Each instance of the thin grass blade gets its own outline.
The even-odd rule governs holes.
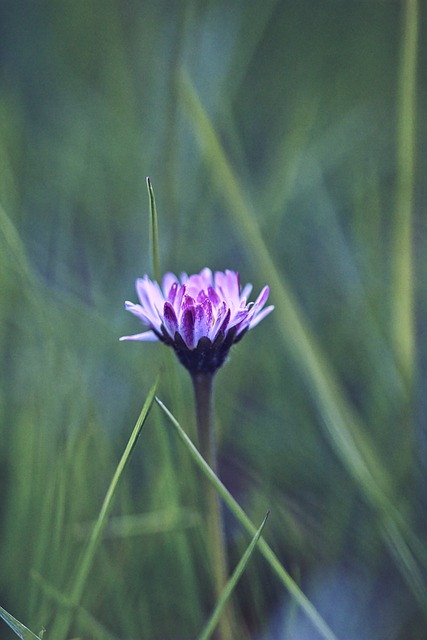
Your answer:
[[[258,529],[252,522],[241,507],[206,462],[174,416],[156,396],[156,402],[164,412],[170,421],[194,462],[214,486],[220,496],[231,512],[249,534],[255,538]],[[317,611],[314,606],[288,573],[266,541],[261,537],[258,541],[258,548],[282,583],[311,621],[314,626],[325,640],[337,640],[335,635]]]
[[[260,526],[248,547],[239,562],[224,589],[211,616],[199,637],[198,640],[208,640],[214,632],[222,613],[224,606],[232,594],[240,578],[243,573],[250,558],[255,549],[264,527],[268,518],[269,512],[266,515]]]
[[[88,576],[93,563],[96,551],[113,504],[113,500],[121,477],[133,451],[144,424],[147,418],[155,396],[159,380],[159,374],[148,394],[140,414],[121,458],[112,479],[104,499],[102,506],[79,564],[71,587],[69,597],[70,607],[66,610],[59,614],[52,631],[52,636],[57,640],[65,639],[71,625],[75,608],[79,605]]]
[[[15,618],[4,609],[0,605],[0,616],[6,623],[16,634],[22,640],[40,640],[42,639],[31,631]]]
[[[158,224],[157,211],[154,193],[149,176],[146,180],[149,198],[150,214],[150,240],[153,265],[153,274],[156,281],[160,282],[161,275],[160,270],[159,248],[158,237]]]
[[[121,458],[115,472],[105,497],[97,520],[95,524],[80,566],[79,577],[72,592],[76,596],[80,595],[86,578],[93,560],[94,553],[110,512],[119,481],[134,449],[142,429],[147,418],[154,399],[158,384],[159,377],[158,375],[155,381],[149,392],[140,414]]]

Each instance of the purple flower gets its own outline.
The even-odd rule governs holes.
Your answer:
[[[247,330],[255,326],[273,310],[273,306],[264,307],[269,294],[269,287],[265,286],[254,303],[248,303],[247,299],[252,289],[252,285],[248,284],[241,290],[237,273],[229,270],[214,273],[206,267],[200,273],[189,276],[184,273],[178,278],[172,273],[165,274],[161,287],[146,276],[136,280],[136,290],[141,304],[134,304],[126,300],[125,308],[138,317],[149,330],[143,333],[122,337],[121,340],[151,341],[159,340],[173,347],[182,364],[192,373],[214,373],[226,360],[230,347],[241,339]]]

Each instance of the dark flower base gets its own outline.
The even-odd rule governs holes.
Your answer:
[[[213,374],[224,364],[227,359],[229,351],[232,345],[240,341],[247,330],[243,331],[235,338],[237,328],[233,328],[226,332],[220,332],[213,343],[208,337],[202,337],[199,341],[195,349],[189,349],[178,332],[175,333],[173,341],[162,325],[162,334],[156,333],[159,339],[166,344],[174,349],[181,364],[193,375],[198,373],[209,374]]]

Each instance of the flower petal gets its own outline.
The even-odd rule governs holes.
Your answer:
[[[126,310],[130,312],[141,320],[145,324],[150,327],[151,326],[156,326],[159,324],[157,315],[156,315],[150,311],[147,313],[145,309],[141,305],[135,304],[129,301],[125,301],[125,306]]]
[[[269,294],[269,288],[266,284],[262,290],[259,295],[253,306],[255,308],[260,308],[264,305],[268,298]]]
[[[266,315],[272,311],[274,307],[272,305],[263,311],[262,309],[269,296],[269,287],[265,286],[262,290],[258,297],[256,301],[251,308],[248,314],[247,321],[243,322],[241,326],[238,327],[238,335],[245,328],[252,328],[256,326]]]
[[[238,310],[230,319],[229,328],[233,327],[242,323],[243,324],[249,324],[248,317],[249,317],[249,313],[247,309],[241,309],[243,310]]]
[[[209,298],[213,304],[217,307],[218,307],[221,302],[221,298],[220,298],[215,290],[211,285],[209,288],[208,286],[208,294]]]
[[[211,269],[207,268],[202,269],[199,275],[203,281],[206,287],[212,286],[212,273]]]
[[[168,272],[163,276],[162,283],[162,288],[163,294],[165,298],[168,298],[170,291],[173,286],[174,285],[178,286],[178,282],[176,277],[173,273],[169,272]]]
[[[241,301],[244,297],[246,300],[249,296],[253,288],[253,285],[249,283],[250,284],[246,284],[242,291],[240,295],[240,296]]]
[[[203,302],[195,306],[194,325],[194,338],[196,345],[202,337],[209,337],[209,331],[211,327],[212,321],[212,304],[207,296]]]
[[[167,301],[164,306],[163,321],[165,327],[169,336],[173,339],[176,331],[178,330],[178,323],[176,315],[173,306]]]
[[[174,309],[179,319],[180,316],[182,301],[186,291],[186,287],[185,285],[181,285],[178,290],[176,296],[174,303]]]
[[[192,296],[185,294],[182,301],[181,306],[183,311],[189,307],[193,307],[193,309],[195,304],[195,300]]]
[[[178,285],[179,286],[177,282],[173,282],[167,294],[167,300],[173,305],[175,300],[178,289]]]
[[[156,341],[159,339],[153,331],[148,331],[146,332],[129,336],[124,336],[119,339],[121,341]]]
[[[196,299],[198,303],[202,303],[207,297],[207,295],[204,289],[201,289],[197,294],[197,295]]]
[[[230,320],[231,312],[228,308],[225,314],[225,317],[220,317],[221,323],[219,324],[217,319],[217,322],[219,326],[215,327],[215,331],[212,338],[212,341],[216,340],[216,339],[221,332],[225,332],[228,326],[228,324]]]
[[[180,329],[179,332],[184,341],[186,345],[189,349],[193,349],[195,347],[194,326],[195,322],[194,317],[194,306],[188,306],[184,311],[182,316]]]
[[[274,311],[274,305],[271,305],[262,310],[257,314],[255,316],[250,322],[249,324],[249,328],[251,329],[258,325],[261,320],[265,318],[273,309]]]
[[[141,303],[141,305],[146,313],[152,316],[160,319],[160,315],[163,309],[164,298],[159,286],[156,282],[152,282],[146,275],[143,279],[136,279],[136,290]]]

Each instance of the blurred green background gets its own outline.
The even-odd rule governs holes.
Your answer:
[[[426,23],[414,0],[256,0],[167,2],[163,0],[3,0],[0,17],[0,353],[2,372],[0,415],[0,604],[36,632],[53,627],[91,522],[96,518],[108,484],[161,362],[167,359],[158,394],[192,436],[195,430],[189,375],[160,344],[118,343],[119,336],[139,332],[138,321],[123,310],[124,299],[136,301],[134,278],[152,273],[146,176],[150,175],[158,202],[161,270],[235,269],[258,290],[268,282],[276,310],[240,343],[217,378],[216,399],[222,478],[256,524],[272,509],[264,536],[340,640],[420,640],[427,639],[426,552],[426,324],[425,113]],[[158,407],[153,408],[119,490],[113,517],[91,571],[71,637],[86,639],[184,640],[197,637],[208,613],[210,589],[199,500],[200,477]],[[321,636],[291,600],[260,556],[254,556],[234,596],[242,617],[242,640],[315,640]],[[231,563],[234,567],[250,540],[231,517],[226,525]],[[16,637],[3,626],[1,638]],[[419,80],[414,90],[415,54]]]

